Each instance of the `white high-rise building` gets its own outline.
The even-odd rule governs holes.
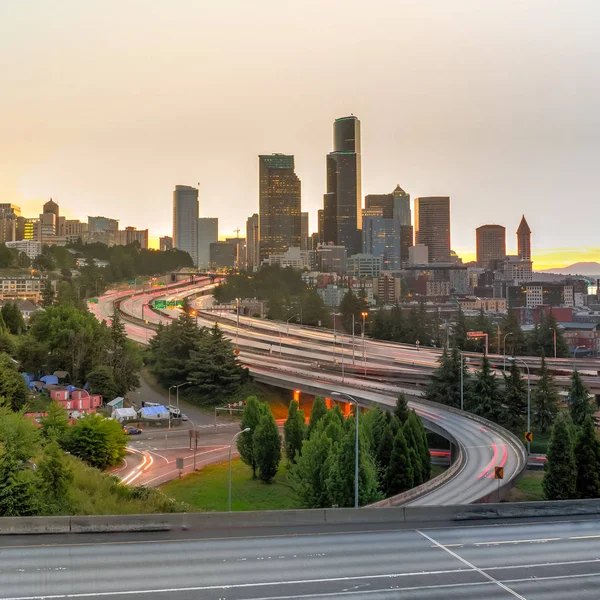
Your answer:
[[[190,186],[177,185],[173,193],[173,247],[189,253],[193,261],[194,265],[198,265],[198,237],[197,233],[198,225],[199,206],[198,197],[198,189]]]

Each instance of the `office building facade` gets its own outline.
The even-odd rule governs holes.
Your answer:
[[[517,230],[517,245],[518,255],[521,260],[527,261],[531,261],[531,230],[526,220],[524,214]]]
[[[478,267],[487,268],[495,261],[505,260],[506,254],[506,230],[504,226],[493,224],[488,224],[476,228],[476,258]]]
[[[188,252],[192,259],[194,265],[198,265],[198,241],[197,232],[199,212],[198,189],[191,186],[177,185],[173,193],[173,244],[175,248]]]
[[[259,231],[260,247],[259,251],[261,261],[272,254],[283,254],[291,247],[301,247],[301,183],[294,170],[294,156],[279,154],[259,155]]]
[[[173,249],[173,238],[170,236],[161,236],[163,237],[159,237],[159,247],[160,251],[168,251],[172,249]]]
[[[246,269],[250,272],[254,271],[260,264],[260,252],[259,229],[259,215],[255,213],[247,219],[246,226]]]
[[[210,268],[210,244],[218,241],[218,218],[202,218],[202,217],[197,220],[197,266],[202,269],[206,269]]]
[[[328,154],[326,163],[327,191],[324,197],[322,237],[322,242],[345,246],[349,255],[359,253],[362,245],[361,234],[362,219],[361,210],[361,155],[360,122],[355,116],[336,119],[333,132],[334,144],[333,152]]]
[[[362,225],[363,247],[363,253],[382,258],[383,269],[387,271],[398,270],[401,268],[401,242],[400,224],[399,220],[380,216],[364,216]],[[370,211],[367,208],[363,213],[368,215]]]
[[[210,251],[210,262],[211,268],[218,269],[232,269],[235,267],[236,257],[236,245],[223,241],[218,241],[210,244],[209,253]]]
[[[300,246],[301,250],[309,250],[310,246],[309,237],[310,237],[309,230],[309,212],[301,212],[301,242]]]
[[[428,247],[429,263],[449,263],[451,259],[450,216],[450,197],[421,197],[415,199],[415,243],[424,245]]]

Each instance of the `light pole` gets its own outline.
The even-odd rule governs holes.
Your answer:
[[[554,357],[556,360],[557,356],[557,333],[555,328],[550,328],[553,332],[553,345]]]
[[[530,422],[531,414],[531,383],[530,370],[528,365],[523,359],[516,357],[509,357],[509,360],[515,362],[519,361],[526,367],[528,377],[527,384],[527,432],[531,431],[531,420]],[[528,440],[527,444],[527,448],[528,456],[531,452],[531,444]]]
[[[334,397],[344,397],[352,402],[356,404],[356,426],[355,449],[355,508],[359,508],[359,405],[357,399],[348,394],[340,392],[331,392],[330,395]]]
[[[289,337],[289,324],[290,320],[296,317],[300,317],[299,316],[298,314],[295,314],[290,317],[290,318],[286,320],[286,329],[287,337]]]
[[[581,346],[577,346],[573,351],[573,371],[576,371],[576,354],[577,350],[585,348],[585,346],[579,345]]]
[[[236,298],[236,350],[238,347],[239,327],[239,298]]]
[[[186,385],[193,383],[189,381],[188,381],[186,382],[185,382],[176,386],[176,397],[177,409],[179,412],[179,388]]]
[[[503,348],[503,354],[504,358],[503,365],[503,371],[507,370],[506,369],[506,339],[509,335],[510,336],[514,334],[511,332],[509,332],[504,335]]]
[[[355,316],[356,315],[352,314],[352,364],[354,367],[355,363]]]
[[[364,311],[362,313],[361,311],[362,321],[362,330],[361,334],[362,334],[363,349],[363,353],[364,373],[366,377],[367,366],[366,359],[366,354],[365,331],[365,320],[368,315],[368,312]]]
[[[231,467],[232,447],[234,443],[238,436],[242,434],[250,431],[250,428],[245,428],[245,429],[235,434],[232,439],[230,444],[229,451],[229,456],[228,479],[228,512],[231,512],[231,483],[232,479],[231,474]]]
[[[460,351],[461,360],[460,381],[460,393],[461,411],[464,410],[464,356],[462,351]]]

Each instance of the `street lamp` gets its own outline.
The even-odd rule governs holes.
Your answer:
[[[356,404],[356,426],[355,449],[355,508],[359,508],[359,405],[357,399],[348,394],[340,392],[331,392],[329,396],[338,397],[344,397],[352,402]]]
[[[531,418],[531,383],[530,370],[528,365],[523,359],[516,357],[509,357],[509,361],[515,362],[520,361],[525,367],[527,371],[528,378],[527,393],[527,432],[531,431],[530,426],[531,428],[530,416]],[[528,456],[531,452],[531,444],[528,440],[527,444],[527,448]]]
[[[556,360],[557,356],[557,333],[555,328],[550,328],[553,332],[553,343],[554,357]]]
[[[509,335],[510,336],[514,334],[511,332],[509,332],[504,335],[503,346],[503,354],[504,358],[503,365],[503,371],[507,370],[506,369],[506,339]]]
[[[290,320],[296,317],[300,317],[299,316],[298,314],[295,314],[290,317],[290,318],[286,320],[286,326],[287,324],[286,331],[288,338],[289,336],[289,324]]]
[[[575,360],[576,358],[576,354],[577,350],[585,348],[585,346],[581,345],[579,346],[577,346],[573,351],[573,368],[574,372],[576,369],[576,364]]]
[[[229,449],[229,456],[228,479],[228,512],[231,512],[231,483],[232,479],[231,472],[231,466],[232,448],[234,443],[238,436],[249,431],[252,430],[248,427],[234,435],[231,441]]]
[[[365,320],[368,315],[368,312],[364,311],[362,313],[361,311],[362,321],[362,332],[363,352],[364,374],[366,375],[367,368],[366,363],[366,354],[365,331]]]

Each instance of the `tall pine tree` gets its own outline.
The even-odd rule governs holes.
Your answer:
[[[591,404],[589,390],[582,380],[578,371],[574,371],[571,380],[571,385],[569,394],[570,410],[571,419],[576,426],[581,426],[588,416],[593,417],[596,408]]]
[[[559,395],[553,378],[548,370],[544,356],[542,356],[540,372],[536,388],[532,392],[532,399],[533,421],[536,427],[541,433],[545,433],[550,430],[558,412],[559,408]]]
[[[292,463],[296,462],[297,457],[301,454],[302,444],[304,438],[305,424],[304,412],[300,410],[297,400],[291,400],[288,412],[288,417],[284,425],[284,432],[286,455],[289,462]]]
[[[520,432],[524,430],[525,417],[527,413],[527,384],[522,377],[518,367],[516,361],[512,361],[510,367],[509,375],[504,375],[504,382],[505,388],[504,397],[504,401],[506,408],[502,424],[510,430],[514,432]]]
[[[542,484],[546,500],[566,500],[575,498],[577,494],[577,468],[574,451],[574,444],[572,434],[573,424],[568,414],[560,413],[557,418],[553,427],[547,453],[546,472]]]
[[[578,498],[589,499],[600,497],[600,443],[591,417],[587,417],[582,425],[578,435],[574,450],[575,459],[577,468],[577,475],[576,486]]]

